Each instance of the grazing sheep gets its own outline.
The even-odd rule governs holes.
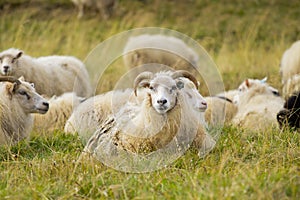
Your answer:
[[[276,115],[283,106],[284,100],[279,96],[275,95],[268,85],[264,83],[262,83],[255,81],[250,83],[247,78],[245,81],[245,86],[247,87],[246,91],[239,94],[239,100],[237,104],[238,106],[238,111],[234,118],[232,119],[232,123],[239,126],[250,129],[255,130],[265,130],[272,126],[277,127]]]
[[[85,7],[90,8],[94,8],[101,13],[104,19],[108,19],[112,14],[113,10],[116,5],[116,0],[71,0],[77,7],[79,11],[78,16],[78,18],[82,18],[84,14],[84,9]]]
[[[77,107],[84,99],[84,98],[76,96],[76,94],[74,93],[66,93],[58,97],[55,96],[50,99],[49,100],[49,109],[47,113],[43,115],[38,114],[34,114],[34,125],[33,129],[35,133],[40,133],[44,131],[48,132],[52,132],[55,130],[63,130],[66,122],[71,115],[73,111],[73,109]]]
[[[298,93],[295,93],[286,100],[283,107],[285,107],[277,113],[277,120],[281,128],[290,127],[299,129],[300,127],[300,92],[296,92]]]
[[[36,92],[32,84],[25,82],[23,78],[15,79],[16,78],[5,76],[7,77],[0,77],[0,91],[1,94],[0,99],[0,145],[7,144],[14,144],[19,141],[25,138],[28,138],[32,128],[33,122],[33,117],[30,113],[38,113],[45,114],[48,110],[49,106],[48,102],[37,93]]]
[[[27,55],[23,55],[23,51],[17,49],[11,48],[0,53],[0,70],[1,74],[16,77],[24,76],[25,80],[32,82],[36,85],[36,91],[41,94],[51,97],[55,95],[59,96],[60,95],[66,92],[70,92],[74,91],[77,95],[83,97],[87,97],[91,95],[91,86],[89,80],[89,76],[87,71],[84,65],[81,61],[74,57],[68,56],[50,56],[37,58],[33,58]]]
[[[151,35],[146,34],[137,36],[130,37],[123,51],[125,56],[123,57],[125,66],[129,68],[132,68],[143,64],[152,63],[164,64],[175,69],[182,69],[193,72],[196,71],[195,68],[199,59],[197,53],[191,48],[182,40],[171,36],[159,35]]]
[[[162,73],[158,73],[154,74],[150,72],[144,72],[136,77],[134,87],[134,93],[136,93],[138,87],[144,88],[147,94],[140,106],[129,102],[114,116],[109,116],[91,138],[85,148],[85,152],[89,152],[94,155],[103,149],[103,153],[111,153],[106,151],[112,148],[140,154],[148,154],[157,150],[165,147],[174,141],[180,146],[192,142],[197,149],[201,151],[211,150],[216,142],[206,133],[202,123],[200,112],[195,110],[191,104],[189,94],[181,91],[184,86],[183,82],[176,79],[185,75],[181,72],[175,72],[172,76]],[[187,77],[193,77],[188,72],[184,74],[189,74]],[[205,102],[202,106],[206,107]],[[196,137],[194,141],[190,141]]]

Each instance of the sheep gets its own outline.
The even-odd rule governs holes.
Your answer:
[[[218,96],[205,97],[205,99],[207,103],[207,109],[205,112],[205,118],[206,122],[210,124],[212,126],[221,126],[225,123],[226,124],[230,123],[233,118],[237,112],[237,108],[236,104],[233,103],[232,100],[226,97],[217,95]]]
[[[84,8],[86,7],[90,8],[94,8],[98,11],[100,11],[104,19],[108,19],[112,14],[113,10],[116,5],[116,0],[71,0],[78,9],[79,11],[77,18],[82,18],[84,14]]]
[[[122,150],[136,154],[148,154],[163,148],[175,142],[179,146],[193,142],[192,144],[200,151],[198,155],[200,155],[202,151],[211,150],[215,144],[215,140],[207,134],[200,118],[201,116],[199,110],[195,111],[189,100],[189,94],[180,90],[185,86],[183,82],[177,80],[178,77],[185,76],[181,71],[175,73],[171,76],[161,73],[154,74],[150,72],[143,72],[136,77],[134,86],[135,95],[138,87],[146,88],[146,95],[141,105],[129,103],[122,107],[119,112],[112,116],[109,116],[89,140],[84,150],[85,153],[89,153],[95,155],[101,151],[104,153],[111,153],[106,152],[107,148],[112,148]],[[188,77],[193,77],[187,72],[184,74],[189,74]],[[195,137],[195,141],[190,141]],[[206,107],[205,102],[202,106]]]
[[[287,99],[284,104],[283,109],[278,112],[277,115],[277,120],[281,128],[285,128],[289,127],[292,128],[296,128],[298,131],[300,127],[300,92],[296,92]]]
[[[66,92],[70,92],[74,91],[77,95],[82,97],[86,97],[90,96],[92,91],[91,86],[89,80],[89,75],[84,65],[81,61],[74,57],[70,56],[50,56],[35,58],[33,58],[27,55],[24,55],[23,51],[11,48],[0,53],[0,71],[2,75],[7,75],[15,77],[24,76],[25,80],[34,83],[36,86],[36,91],[40,94],[45,95],[49,97],[56,95],[58,96]]]
[[[171,36],[167,36],[158,34],[154,35],[144,34],[143,35],[135,36],[129,38],[125,47],[123,51],[123,59],[124,63],[127,68],[132,68],[143,64],[152,63],[157,63],[166,65],[175,69],[181,69],[186,70],[192,72],[196,72],[195,68],[199,59],[199,57],[195,51],[191,48],[182,40],[178,38]]]
[[[47,113],[43,115],[39,114],[34,114],[34,121],[33,132],[38,133],[40,134],[41,132],[46,131],[47,133],[52,132],[56,130],[63,130],[66,122],[67,120],[71,115],[73,111],[79,104],[85,100],[85,98],[79,97],[74,93],[70,93],[64,93],[63,95],[59,96],[58,97],[54,96],[50,99],[49,100],[49,105],[50,105],[49,109]]]
[[[30,133],[32,129],[33,121],[33,117],[30,113],[37,113],[44,114],[48,111],[49,103],[42,97],[36,92],[32,84],[25,82],[23,77],[17,79],[13,77],[6,76],[4,77],[0,77],[0,81],[4,83],[0,83],[0,88],[1,92],[0,101],[0,145],[10,145],[14,144],[23,139],[28,138]]]
[[[247,78],[244,83],[247,88],[245,91],[239,94],[239,100],[237,103],[238,109],[237,113],[233,119],[232,118],[232,123],[235,125],[241,126],[247,129],[250,129],[258,131],[266,130],[270,127],[278,128],[276,119],[276,115],[283,106],[284,100],[279,96],[274,94],[268,85],[268,84],[255,81],[249,82]]]
[[[111,91],[104,94],[98,95],[88,99],[77,107],[74,111],[71,116],[67,121],[64,131],[67,133],[78,133],[84,143],[86,143],[91,136],[97,129],[98,125],[104,122],[103,121],[108,116],[117,112],[127,103],[127,101],[137,104],[140,104],[144,99],[144,94],[141,90],[136,98],[133,89],[126,89],[125,91],[121,90]],[[198,83],[196,79],[191,80],[187,78],[181,77],[177,79],[180,80],[184,83],[184,88],[181,90],[188,95],[194,108],[200,112],[202,112],[205,110],[200,110],[206,107],[206,103],[205,101],[198,91],[197,88]],[[171,76],[173,72],[163,72],[168,75]],[[203,121],[203,124],[205,124],[204,117],[202,117]]]
[[[291,96],[293,96],[295,92],[299,92],[300,90],[300,86],[299,88],[300,82],[300,74],[296,74],[292,76],[285,82],[284,86],[283,84],[282,93],[284,98],[287,99]]]

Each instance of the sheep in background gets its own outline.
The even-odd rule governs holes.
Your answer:
[[[0,53],[0,70],[1,74],[6,75],[17,77],[24,76],[25,80],[34,83],[36,86],[36,91],[40,94],[45,95],[49,97],[56,95],[58,96],[66,92],[70,92],[74,91],[77,95],[82,97],[86,97],[90,96],[92,92],[91,85],[89,79],[89,75],[84,65],[81,61],[74,57],[68,56],[50,56],[37,58],[33,58],[27,55],[24,55],[23,51],[17,49],[11,48]]]
[[[81,102],[85,100],[84,98],[76,96],[76,94],[74,93],[66,93],[62,95],[57,97],[55,96],[50,99],[49,100],[49,109],[47,113],[43,115],[38,114],[34,114],[34,124],[33,131],[37,133],[45,132],[46,131],[47,133],[52,132],[56,130],[63,130],[66,123],[66,122],[71,115],[73,111]]]
[[[37,93],[36,92],[32,84],[25,82],[23,78],[15,79],[16,78],[5,76],[7,77],[0,77],[1,82],[5,81],[4,83],[0,83],[1,96],[0,97],[0,145],[7,144],[14,144],[23,139],[28,138],[32,128],[33,122],[33,117],[30,113],[36,113],[45,114],[48,110],[49,106],[48,102]]]
[[[143,72],[135,78],[134,90],[139,87],[146,88],[147,95],[140,106],[129,102],[114,116],[109,116],[91,138],[85,148],[85,151],[95,155],[101,151],[104,153],[110,153],[106,151],[111,148],[124,150],[134,153],[149,153],[157,150],[163,148],[173,140],[177,138],[180,144],[191,142],[192,137],[191,133],[196,133],[196,139],[193,144],[197,149],[202,151],[211,150],[216,142],[206,133],[199,115],[199,111],[195,111],[189,100],[189,94],[181,91],[185,84],[180,81],[175,80],[184,74],[176,72],[171,76],[161,73],[154,74],[150,72]]]
[[[300,40],[293,43],[290,48],[285,51],[282,57],[280,65],[280,73],[282,81],[283,87],[283,96],[287,98],[295,92],[298,92],[299,90],[298,86],[300,82],[299,80],[300,68]]]
[[[159,34],[155,35],[144,34],[138,36],[130,37],[123,51],[124,53],[123,59],[126,67],[131,68],[144,64],[151,63],[157,63],[166,65],[175,69],[181,69],[186,70],[192,72],[196,71],[195,68],[199,59],[197,53],[191,48],[182,40],[178,38],[170,36],[160,35]],[[126,55],[125,52],[129,52]]]
[[[277,120],[281,128],[292,127],[290,128],[295,128],[299,129],[300,127],[300,92],[297,92],[290,96],[285,102],[282,110],[279,111],[277,115]]]
[[[116,0],[71,0],[78,9],[79,10],[78,17],[78,18],[82,18],[84,14],[84,9],[85,7],[89,8],[93,8],[100,12],[101,12],[102,16],[104,19],[108,19],[112,14],[113,10],[116,5]]]
[[[206,111],[205,112],[205,119],[207,123],[213,126],[217,126],[225,124],[228,124],[233,118],[236,114],[238,109],[237,108],[236,104],[233,103],[232,100],[226,97],[217,95],[218,96],[206,97],[205,97],[208,107]]]
[[[276,96],[267,84],[255,81],[250,83],[247,78],[244,83],[248,89],[246,91],[239,94],[238,108],[238,112],[232,120],[232,123],[239,126],[249,129],[254,130],[265,130],[271,127],[278,127],[276,116],[279,110],[283,107],[284,101],[280,96]]]

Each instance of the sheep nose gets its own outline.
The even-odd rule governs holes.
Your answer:
[[[9,66],[3,66],[3,67],[6,72],[9,68]]]
[[[159,105],[163,105],[167,103],[167,100],[165,99],[159,99],[161,100],[157,100],[157,102]]]
[[[47,102],[43,102],[43,105],[47,107],[48,109],[49,107],[49,103]]]
[[[202,105],[207,106],[207,102],[203,102],[205,101],[201,102]]]

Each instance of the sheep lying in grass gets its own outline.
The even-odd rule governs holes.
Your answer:
[[[299,131],[300,125],[300,92],[297,92],[290,96],[285,102],[282,110],[279,111],[277,115],[277,120],[281,128],[291,127],[292,128],[297,128]]]
[[[205,97],[208,107],[206,111],[205,112],[205,119],[210,125],[214,126],[223,125],[224,123],[228,124],[226,123],[232,122],[231,121],[237,112],[237,108],[236,104],[233,103],[232,100],[224,96],[222,96],[216,95],[218,96],[206,97]]]
[[[33,129],[36,133],[40,133],[46,131],[48,134],[48,132],[52,132],[56,130],[63,130],[66,122],[71,115],[73,111],[73,109],[77,107],[81,102],[85,100],[84,98],[76,96],[76,94],[74,93],[66,93],[62,95],[57,97],[55,96],[50,99],[49,100],[49,105],[50,105],[49,109],[47,113],[43,115],[38,114],[34,114],[34,125]]]
[[[199,58],[196,52],[191,48],[182,40],[171,36],[159,35],[151,35],[146,34],[137,36],[130,37],[123,51],[124,53],[129,52],[123,56],[125,67],[132,68],[143,64],[152,63],[157,63],[166,65],[175,69],[182,69],[190,71],[195,69],[197,65]]]
[[[77,7],[79,11],[78,16],[78,18],[82,18],[84,14],[84,9],[85,7],[90,8],[94,8],[101,13],[104,19],[108,19],[111,15],[114,8],[116,4],[116,0],[71,0]]]
[[[7,77],[0,77],[0,88],[1,92],[0,101],[0,144],[13,144],[25,138],[29,137],[32,128],[33,122],[33,117],[30,113],[38,113],[45,114],[48,110],[49,106],[48,102],[37,93],[36,92],[32,84],[25,82],[23,78],[17,79],[11,77],[5,76]]]
[[[180,144],[192,142],[191,139],[195,138],[193,145],[201,151],[211,150],[216,143],[205,131],[201,118],[202,114],[191,105],[190,98],[190,94],[182,91],[184,87],[184,83],[176,79],[182,76],[181,72],[172,74],[172,77],[163,73],[154,74],[150,72],[142,72],[135,80],[134,89],[136,93],[136,87],[148,88],[144,91],[147,93],[141,105],[129,103],[122,107],[120,111],[113,116],[108,117],[91,138],[86,146],[85,151],[89,152],[93,154],[101,148],[105,149],[106,147],[119,149],[134,153],[138,153],[147,154],[162,148],[169,144],[173,140],[177,138]],[[203,108],[207,108],[204,102]]]
[[[270,127],[277,127],[276,115],[283,106],[284,100],[279,96],[274,94],[270,88],[268,84],[264,83],[256,82],[257,81],[249,82],[247,78],[244,83],[247,88],[246,91],[239,94],[239,100],[237,103],[238,107],[238,111],[234,118],[232,119],[232,123],[239,126],[250,129],[255,130],[265,130]]]
[[[70,92],[74,91],[77,95],[82,97],[86,97],[91,95],[91,87],[88,73],[83,63],[79,60],[74,57],[68,56],[50,56],[37,58],[33,58],[27,55],[23,55],[23,51],[17,49],[11,48],[0,53],[0,70],[1,74],[6,75],[17,77],[23,76],[27,81],[32,82],[36,85],[36,91],[41,94],[51,97],[54,95],[60,95],[66,92]]]
[[[300,68],[300,40],[295,42],[294,42],[290,48],[285,51],[282,57],[280,67],[280,72],[282,80],[283,88],[283,95],[284,97],[288,97],[294,93],[294,92],[298,92],[298,86],[300,82],[299,80]]]
[[[107,92],[107,93],[95,96],[88,99],[77,107],[68,120],[65,127],[65,132],[70,133],[78,133],[82,139],[84,143],[85,143],[109,115],[117,113],[127,102],[131,102],[133,104],[141,104],[145,97],[143,90],[139,91],[137,96],[134,94],[133,89],[127,89],[123,91],[119,90]],[[194,108],[200,112],[204,112],[204,110],[200,110],[206,107],[206,102],[200,94],[197,89],[197,80],[192,78],[191,77],[192,81],[187,78],[181,77],[177,79],[180,80],[184,83],[184,87],[181,92],[185,92],[188,96]],[[173,72],[163,72],[167,75],[172,76]],[[205,120],[204,117],[199,118]],[[204,120],[203,124],[205,124]]]

